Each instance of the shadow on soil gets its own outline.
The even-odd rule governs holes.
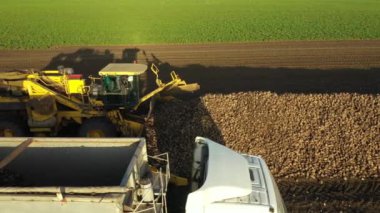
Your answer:
[[[162,70],[176,69],[178,74],[189,82],[198,82],[201,86],[201,94],[214,93],[227,93],[257,91],[268,91],[278,93],[340,93],[344,92],[351,93],[374,94],[380,93],[380,68],[373,68],[368,70],[352,69],[323,70],[313,69],[263,68],[237,67],[208,67],[200,65],[189,65],[185,67],[174,68],[164,64]]]
[[[137,54],[140,50],[135,48],[129,49],[125,49],[122,54],[122,58],[116,58],[114,54],[109,50],[99,51],[94,49],[88,48],[83,48],[71,53],[62,53],[52,58],[50,62],[42,69],[57,69],[57,67],[61,66],[73,68],[76,73],[83,74],[85,76],[92,75],[96,76],[100,70],[110,63],[133,63],[137,58]]]
[[[250,91],[269,91],[279,93],[334,93],[343,92],[354,93],[375,94],[380,93],[380,68],[364,69],[333,69],[329,70],[311,69],[268,68],[236,67],[226,67],[206,66],[194,64],[183,67],[176,67],[162,61],[153,54],[148,55],[145,51],[135,48],[123,50],[122,58],[116,58],[114,53],[108,50],[102,51],[98,51],[94,49],[85,48],[69,54],[63,53],[54,57],[44,69],[55,69],[60,65],[73,68],[77,73],[81,73],[85,75],[95,75],[104,67],[109,63],[124,63],[137,61],[139,59],[139,63],[155,63],[160,65],[161,75],[168,77],[171,70],[176,70],[179,75],[188,82],[198,82],[201,86],[201,94],[214,93],[228,93]]]
[[[188,150],[192,150],[194,138],[199,135],[207,137],[224,144],[222,134],[202,103],[200,96],[209,93],[229,93],[253,91],[268,91],[278,93],[343,93],[380,94],[380,68],[365,69],[334,69],[328,70],[306,69],[270,68],[232,67],[224,67],[206,66],[194,64],[183,67],[176,67],[161,61],[153,54],[149,55],[138,49],[125,49],[120,59],[116,58],[114,54],[107,50],[102,52],[91,49],[80,49],[72,54],[59,54],[44,68],[49,69],[55,69],[60,65],[74,68],[75,72],[85,76],[94,75],[109,63],[115,62],[119,63],[128,62],[133,62],[140,58],[140,63],[154,63],[158,65],[164,82],[170,80],[169,72],[174,70],[185,80],[189,83],[198,82],[201,86],[201,91],[193,97],[172,104],[179,104],[175,112],[165,111],[165,105],[158,105],[156,112],[165,114],[158,116],[154,114],[150,131],[147,136],[149,143],[153,140],[155,144],[147,144],[151,152],[169,152],[171,156],[171,166],[176,173],[183,176],[189,177],[191,168],[188,164],[191,160],[192,154]],[[315,202],[316,210],[325,203],[315,201],[313,196],[308,200],[293,200],[294,194],[298,193],[300,199],[304,198],[306,191],[311,187],[315,187],[316,192],[328,200],[333,200],[332,205],[340,205],[338,201],[344,200],[346,197],[329,192],[329,189],[322,188],[311,181],[306,181],[301,184],[293,182],[286,183],[284,182],[279,185],[288,207],[296,212],[311,209],[310,202]],[[182,188],[170,187],[168,196],[170,212],[183,212],[188,191],[186,187]],[[352,199],[348,199],[347,208],[350,212],[350,203],[357,205],[353,210],[364,211],[368,208],[372,209],[371,204],[367,205],[362,202],[356,203]],[[149,86],[154,85],[154,78],[149,71],[144,78],[144,89],[148,90]],[[178,122],[169,123],[166,119],[168,115],[171,119]],[[378,205],[379,200],[374,200],[374,205]],[[341,196],[339,200],[334,200],[336,196]],[[300,190],[293,194],[293,190]],[[380,184],[377,180],[376,187]],[[363,182],[364,187],[369,187]],[[340,186],[336,183],[332,185]]]

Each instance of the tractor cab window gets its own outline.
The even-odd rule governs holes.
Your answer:
[[[137,78],[134,77],[136,76],[105,76],[103,79],[103,83],[105,91],[108,93],[121,93],[125,94],[129,92],[130,91],[137,89]]]
[[[119,81],[118,77],[112,76],[105,76],[103,79],[104,88],[107,93],[119,93],[120,91],[120,79]]]
[[[103,85],[105,98],[107,103],[114,106],[133,106],[138,103],[139,97],[139,87],[138,80],[139,80],[138,76],[131,76],[124,75],[120,76],[103,76]]]
[[[127,78],[124,79],[124,84],[126,88],[128,88],[126,92],[128,105],[133,106],[138,103],[139,97],[139,77],[137,76],[122,76]]]

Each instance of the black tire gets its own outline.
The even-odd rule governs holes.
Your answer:
[[[20,121],[20,119],[15,118],[14,120],[4,119],[0,119],[0,137],[23,137],[28,136],[28,132],[26,126],[18,121]]]
[[[79,129],[79,137],[114,137],[118,136],[118,134],[115,126],[107,119],[103,117],[98,117],[96,118],[92,118],[85,120]]]

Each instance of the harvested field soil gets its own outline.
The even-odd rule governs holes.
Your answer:
[[[131,62],[135,60],[143,63],[147,62],[163,62],[170,63],[171,66],[182,67],[190,65],[214,66],[227,68],[241,66],[253,68],[286,68],[291,69],[295,68],[310,69],[367,69],[380,67],[380,40],[372,40],[370,41],[307,41],[273,42],[233,43],[207,44],[181,45],[155,45],[95,46],[83,47],[79,46],[55,48],[40,50],[0,50],[0,69],[4,71],[16,69],[26,69],[30,68],[41,69],[56,69],[58,65],[63,65],[67,67],[72,67],[77,73],[90,74],[95,74],[102,68],[111,62]]]

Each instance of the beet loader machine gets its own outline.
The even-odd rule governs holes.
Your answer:
[[[146,73],[148,68],[146,64],[122,63],[111,63],[99,71],[99,77],[89,76],[87,80],[83,78],[81,74],[74,74],[71,68],[61,68],[57,70],[0,72],[0,136],[11,137],[25,136],[30,133],[36,136],[56,136],[62,128],[73,123],[79,124],[78,137],[114,137],[119,135],[131,137],[142,135],[146,116],[149,116],[152,110],[154,101],[160,99],[171,99],[172,95],[182,92],[193,92],[199,89],[199,84],[188,84],[173,71],[170,74],[172,79],[165,84],[158,76],[159,70],[153,63],[150,68],[155,77],[156,88],[143,95],[141,80]],[[144,115],[137,113],[141,105],[147,101],[151,101],[149,112]]]

